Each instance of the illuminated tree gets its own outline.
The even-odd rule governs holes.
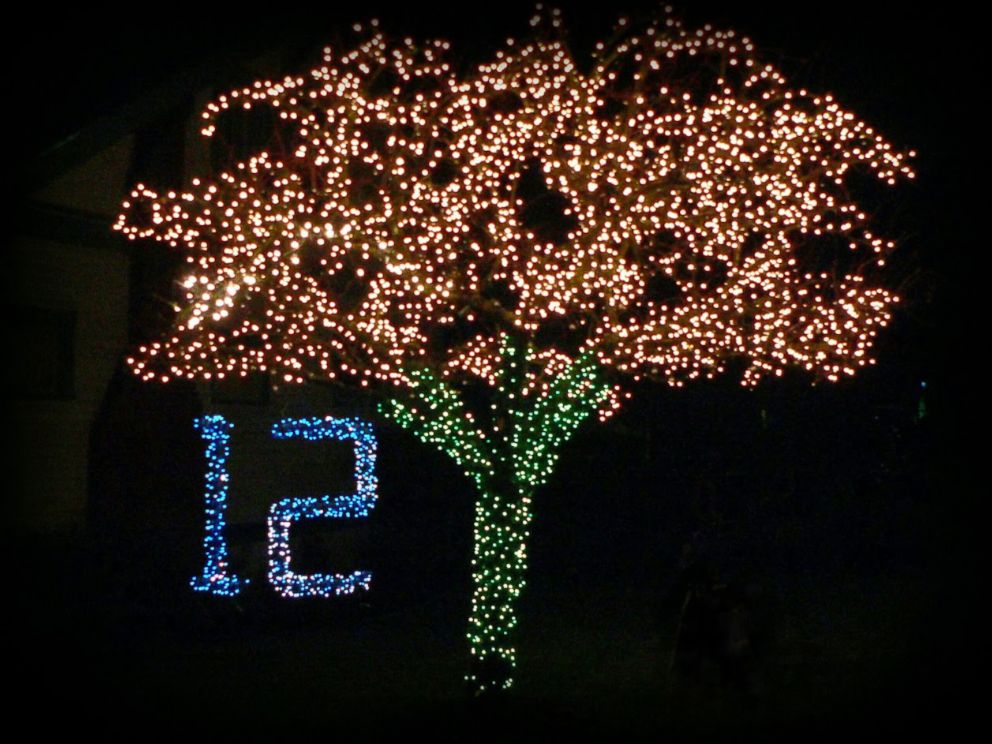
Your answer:
[[[832,382],[871,363],[871,346],[898,299],[875,280],[894,244],[870,231],[869,217],[848,190],[850,174],[871,175],[887,184],[913,175],[906,158],[830,96],[790,88],[779,70],[758,60],[751,42],[729,30],[688,30],[666,14],[635,30],[622,18],[609,42],[598,44],[590,64],[577,65],[563,39],[558,11],[538,11],[530,41],[508,42],[490,63],[458,73],[447,60],[448,43],[389,39],[373,21],[350,51],[325,49],[321,64],[306,74],[251,85],[219,97],[203,113],[203,135],[214,136],[220,121],[242,109],[275,113],[271,144],[181,193],[158,194],[138,184],[115,226],[131,238],[151,238],[185,250],[189,264],[174,328],[163,338],[138,349],[127,362],[144,380],[221,379],[262,371],[287,384],[327,380],[383,393],[382,413],[451,457],[477,486],[469,681],[479,692],[506,687],[512,682],[515,600],[523,587],[532,496],[553,471],[560,450],[584,419],[616,412],[631,381],[649,379],[677,387],[696,378],[711,378],[739,359],[744,386],[795,367]]]

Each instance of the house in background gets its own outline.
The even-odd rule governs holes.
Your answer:
[[[199,135],[199,110],[216,92],[286,68],[278,50],[243,67],[221,59],[176,76],[53,147],[30,166],[7,251],[3,287],[15,355],[9,389],[16,450],[12,465],[16,485],[10,508],[23,535],[82,540],[103,533],[104,542],[165,544],[194,557],[202,534],[203,447],[191,423],[202,412],[223,413],[239,430],[230,465],[239,475],[232,487],[230,520],[236,533],[239,525],[250,525],[251,542],[260,542],[267,504],[301,490],[348,489],[351,456],[346,447],[306,448],[274,444],[269,435],[270,424],[283,416],[368,414],[368,405],[319,388],[271,390],[266,377],[215,385],[142,385],[123,364],[127,349],[165,330],[171,320],[182,256],[158,244],[129,242],[111,229],[122,201],[137,181],[164,189],[181,187],[193,174],[202,173],[267,144],[269,122],[233,117],[218,137],[208,142]],[[319,470],[326,474],[321,485],[312,475]]]
[[[10,310],[11,349],[16,350],[10,387],[16,454],[12,464],[17,486],[13,505],[20,524],[29,532],[77,533],[85,524],[87,504],[88,454],[91,429],[128,340],[131,248],[109,229],[131,169],[136,137],[129,134],[45,179],[21,207],[15,236],[6,249],[3,293]]]

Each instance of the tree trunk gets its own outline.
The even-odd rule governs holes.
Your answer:
[[[514,486],[510,479],[501,479],[502,483],[488,483],[478,492],[475,513],[473,557],[473,594],[468,633],[471,650],[470,668],[466,679],[474,695],[489,695],[508,689],[512,684],[516,656],[514,642],[517,622],[516,605],[519,595],[525,584],[526,558],[526,542],[530,520],[530,495]]]
[[[473,594],[468,631],[471,656],[467,678],[472,693],[477,696],[494,694],[511,688],[515,664],[516,602],[525,585],[526,545],[531,517],[531,495],[552,473],[560,450],[585,418],[605,402],[611,386],[598,378],[598,365],[592,354],[583,354],[532,395],[524,395],[527,383],[526,367],[530,352],[525,345],[504,339],[501,349],[499,382],[485,416],[475,416],[467,407],[460,391],[430,370],[413,370],[406,396],[389,399],[379,408],[385,415],[417,435],[423,442],[448,454],[477,487],[473,557]]]

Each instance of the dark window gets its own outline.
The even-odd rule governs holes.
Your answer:
[[[12,368],[11,392],[17,399],[69,399],[74,397],[75,346],[76,314],[74,310],[27,307],[14,307],[10,313],[12,340],[11,349],[16,350]]]

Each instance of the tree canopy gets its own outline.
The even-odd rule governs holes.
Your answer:
[[[403,384],[412,369],[425,366],[449,378],[474,377],[493,384],[500,336],[525,337],[534,349],[533,384],[540,386],[585,351],[620,379],[650,377],[674,384],[721,372],[730,358],[742,359],[746,385],[793,365],[833,381],[871,362],[871,345],[898,298],[877,279],[893,243],[871,230],[870,217],[851,195],[849,180],[868,174],[887,184],[914,175],[904,155],[830,96],[792,88],[778,69],[760,61],[750,39],[708,27],[690,31],[669,15],[635,30],[623,19],[587,65],[572,59],[557,11],[539,12],[530,41],[509,41],[490,63],[458,71],[446,42],[390,38],[372,21],[352,50],[325,49],[320,64],[304,74],[255,83],[217,97],[202,114],[202,133],[214,137],[220,119],[264,108],[273,113],[270,145],[209,178],[194,179],[186,191],[160,194],[138,184],[115,226],[129,237],[161,240],[186,251],[190,271],[181,281],[186,294],[171,334],[139,349],[129,363],[144,379],[217,378],[263,370],[291,383],[315,378]]]

